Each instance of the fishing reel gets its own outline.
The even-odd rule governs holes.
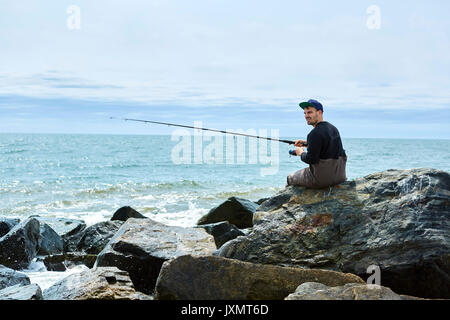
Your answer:
[[[296,151],[296,149],[291,149],[293,150],[289,150],[289,154],[293,156],[297,156]],[[302,143],[301,146],[303,147],[307,147],[307,143]]]

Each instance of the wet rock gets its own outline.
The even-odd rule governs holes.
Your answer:
[[[48,224],[44,223],[40,223],[40,233],[41,239],[39,244],[39,248],[38,255],[45,255],[58,254],[63,252],[63,244],[64,246],[63,240]]]
[[[0,265],[0,290],[10,286],[19,285],[23,286],[31,283],[29,277],[25,274],[6,267],[2,265]]]
[[[218,222],[219,223],[208,224],[197,226],[197,227],[205,229],[207,232],[213,236],[217,248],[219,248],[225,243],[239,236],[246,235],[242,231],[235,226],[226,221]]]
[[[113,215],[110,221],[117,220],[121,221],[125,221],[129,218],[148,218],[146,217],[134,209],[128,206],[126,206],[119,208]]]
[[[27,285],[16,285],[0,290],[0,300],[42,300],[42,292],[40,288],[37,284],[31,284]]]
[[[73,235],[77,233],[86,227],[86,224],[82,220],[62,218],[52,217],[43,217],[36,215],[34,216],[29,216],[36,219],[41,222],[49,225],[57,234],[63,238]]]
[[[84,252],[90,254],[97,254],[103,250],[103,249],[109,241],[120,228],[124,222],[119,220],[115,221],[108,221],[100,222],[89,227],[83,230],[80,240],[76,246],[76,250]]]
[[[328,269],[356,274],[366,280],[371,274],[366,272],[372,264],[380,268],[381,285],[391,288],[395,293],[428,298],[450,298],[450,181],[450,173],[432,169],[412,169],[410,170],[389,170],[373,174],[329,188],[316,190],[299,187],[288,187],[261,204],[254,216],[254,227],[246,237],[239,237],[224,244],[215,254],[220,256],[258,263]]]
[[[125,300],[151,300],[153,297],[137,292],[134,288],[127,272],[111,267],[107,268],[99,268],[91,269],[78,273],[73,274],[59,281],[44,291],[43,296],[44,300],[89,300],[87,299],[106,300],[116,299]]]
[[[7,234],[13,227],[19,223],[20,223],[20,220],[18,219],[1,217],[0,220],[0,237],[1,237]]]
[[[46,267],[48,271],[64,271],[69,268],[75,266],[83,264],[89,268],[91,268],[94,266],[97,256],[96,254],[88,254],[80,252],[67,252],[63,254],[52,255],[44,257],[43,262]]]
[[[325,270],[316,270],[256,264],[213,256],[197,257],[187,255],[165,262],[162,268],[156,284],[155,299],[209,300],[261,300],[279,300],[283,299],[295,290],[301,283],[313,281],[322,283],[331,286],[337,286],[349,283],[364,283],[362,279],[354,275]]]
[[[18,224],[7,233],[7,234],[0,238],[0,264],[16,270],[26,268],[32,260],[36,256],[39,249],[40,233],[39,221],[33,218],[29,218]]]
[[[122,226],[98,256],[95,266],[115,266],[128,272],[133,283],[137,290],[147,293],[153,292],[155,283],[162,265],[166,261],[185,254],[200,255],[210,255],[216,249],[212,235],[207,234],[205,230],[197,228],[185,228],[172,226],[168,226],[150,219],[143,219],[129,218]]]
[[[255,202],[248,200],[235,197],[232,197],[227,200],[218,206],[212,209],[197,222],[197,225],[201,225],[215,223],[219,222],[226,221],[240,228],[247,228],[252,226],[253,214],[257,210],[258,206]]]

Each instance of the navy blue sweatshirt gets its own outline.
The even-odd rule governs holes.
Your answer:
[[[301,155],[301,160],[308,164],[313,164],[318,163],[320,159],[331,159],[329,158],[337,159],[341,156],[346,156],[345,151],[343,148],[339,132],[335,126],[325,121],[323,121],[318,123],[314,129],[307,135],[307,152],[303,152]]]

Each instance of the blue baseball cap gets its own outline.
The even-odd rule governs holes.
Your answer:
[[[307,107],[312,107],[316,109],[317,110],[321,110],[323,113],[323,107],[321,103],[316,100],[312,99],[311,99],[306,102],[302,102],[298,105],[303,109]]]

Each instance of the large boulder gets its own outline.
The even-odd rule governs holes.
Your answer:
[[[197,225],[201,225],[215,223],[223,221],[227,221],[231,224],[235,225],[239,228],[247,228],[252,226],[253,214],[258,209],[258,204],[249,200],[239,198],[235,197],[230,197],[229,199],[217,206],[213,208],[205,215],[198,220]]]
[[[153,298],[138,292],[134,289],[127,272],[111,267],[107,268],[102,268],[90,269],[79,273],[75,273],[64,278],[45,290],[43,294],[44,300],[86,300],[90,299],[107,300],[115,299],[126,300],[150,300]]]
[[[40,230],[39,221],[33,218],[29,218],[13,227],[7,234],[0,238],[0,264],[16,270],[26,268],[32,260],[36,256],[39,249],[40,235]]]
[[[37,284],[19,285],[19,284],[0,290],[0,300],[42,300],[42,292],[40,288]]]
[[[20,220],[21,219],[0,217],[0,237],[1,237],[7,234],[13,227],[19,223],[20,223]]]
[[[25,273],[19,272],[1,265],[0,266],[0,290],[4,289],[4,288],[16,285],[20,285],[22,286],[27,285],[31,283],[29,278]]]
[[[331,287],[320,283],[312,282],[307,282],[300,285],[295,291],[295,292],[286,297],[285,300],[420,300],[422,299],[406,296],[398,295],[389,288],[383,286],[354,283],[349,283],[342,286]]]
[[[128,206],[126,206],[119,208],[113,215],[110,221],[118,220],[123,222],[130,218],[148,218],[143,215],[134,209]]]
[[[164,263],[157,281],[155,295],[155,299],[208,300],[261,300],[279,300],[283,299],[295,290],[301,283],[315,281],[331,286],[337,286],[349,283],[365,283],[362,279],[354,275],[325,270],[317,270],[276,266],[270,265],[256,264],[230,259],[212,256],[196,257],[185,255]]]
[[[155,283],[163,263],[168,260],[179,256],[188,254],[197,255],[211,255],[216,248],[214,242],[213,237],[204,230],[197,228],[187,228],[172,226],[168,226],[150,219],[143,219],[129,218],[122,226],[98,256],[96,261],[95,266],[114,266],[129,273],[131,279],[136,289],[145,293],[149,293],[153,292]]]
[[[109,241],[120,228],[124,222],[118,220],[116,221],[106,221],[100,222],[84,229],[80,239],[76,246],[76,251],[82,251],[89,254],[97,254],[103,250],[103,249]]]
[[[263,202],[254,216],[254,226],[251,233],[245,237],[240,237],[228,242],[217,251],[217,255],[251,262],[326,269],[357,274],[366,280],[373,272],[369,268],[372,264],[380,268],[381,285],[388,287],[400,294],[430,298],[450,298],[450,173],[431,169],[412,169],[410,170],[390,170],[373,174],[329,188],[316,190],[299,187],[288,187],[269,199]]]

